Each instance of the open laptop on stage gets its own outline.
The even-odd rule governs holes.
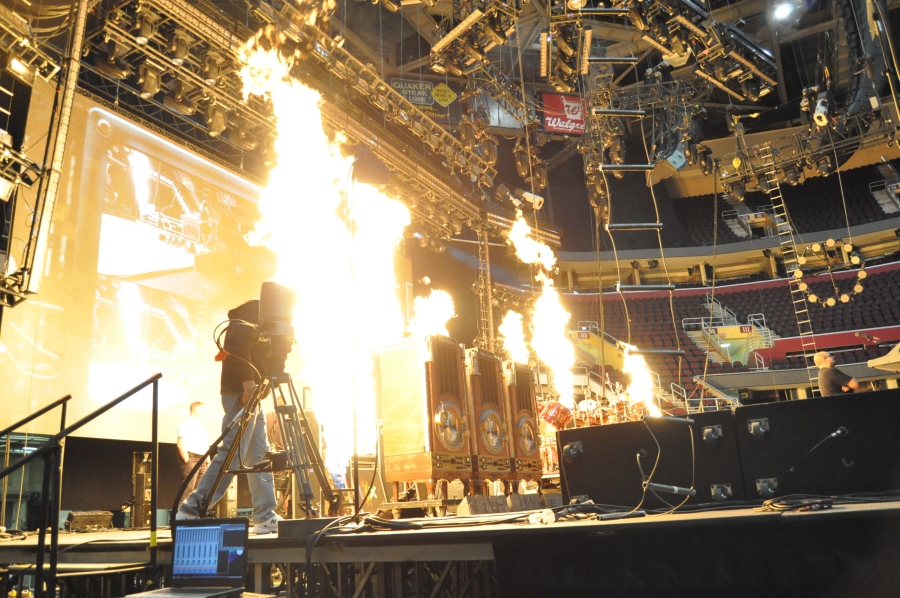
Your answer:
[[[247,545],[249,529],[249,519],[197,519],[176,521],[172,528],[173,540],[172,587],[135,594],[130,596],[161,598],[227,598],[238,597],[242,594],[247,566]]]

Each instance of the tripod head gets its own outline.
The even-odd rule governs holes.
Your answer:
[[[274,282],[264,282],[260,290],[258,336],[253,348],[264,370],[263,374],[268,378],[285,374],[285,362],[295,342],[292,322],[294,305],[298,296],[293,289]]]

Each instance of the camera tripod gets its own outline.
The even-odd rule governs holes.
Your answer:
[[[300,499],[304,502],[307,517],[318,516],[314,505],[315,495],[312,487],[311,472],[315,475],[326,500],[333,504],[335,498],[326,477],[322,458],[316,446],[310,425],[297,394],[291,376],[282,372],[263,378],[251,394],[244,406],[186,478],[178,495],[184,492],[188,481],[193,478],[202,463],[237,425],[238,431],[230,445],[223,466],[219,471],[212,486],[200,503],[200,511],[203,515],[208,511],[212,499],[224,476],[228,474],[244,474],[290,470],[296,477]],[[267,453],[261,463],[243,464],[236,468],[230,467],[240,448],[244,433],[248,425],[256,415],[262,401],[271,394],[284,445],[284,452]]]

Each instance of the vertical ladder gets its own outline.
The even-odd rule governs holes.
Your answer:
[[[799,266],[797,259],[798,254],[791,224],[783,198],[770,145],[767,145],[760,149],[759,153],[765,173],[770,199],[773,207],[778,237],[787,276],[804,358],[807,359],[807,372],[811,389],[814,394],[818,392],[817,370],[811,361],[817,351],[814,332],[813,332],[806,294],[800,288],[800,280],[793,275]]]
[[[477,279],[475,289],[478,317],[479,344],[480,348],[494,352],[494,335],[492,301],[492,288],[490,274],[489,245],[489,235],[483,226],[477,229],[478,245]]]

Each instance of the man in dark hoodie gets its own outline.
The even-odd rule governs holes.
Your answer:
[[[259,373],[263,373],[262,359],[252,347],[257,335],[255,327],[259,320],[259,300],[251,300],[228,312],[230,322],[224,338],[223,350],[216,359],[222,361],[221,389],[222,406],[225,412],[222,425],[223,431],[233,421],[251,395],[259,380]],[[254,534],[265,534],[277,531],[277,521],[282,518],[275,514],[276,502],[272,472],[247,474],[248,485],[253,499],[253,512]],[[209,491],[222,467],[228,451],[238,432],[236,426],[226,437],[194,492],[181,505],[175,519],[194,519],[200,516],[200,502]],[[239,452],[235,456],[231,468],[240,467],[241,460],[246,467],[251,467],[263,461],[263,456],[269,449],[266,433],[266,424],[263,410],[259,407],[255,417],[251,418],[244,432]],[[233,476],[225,474],[211,499],[210,505],[215,504],[224,494]]]

